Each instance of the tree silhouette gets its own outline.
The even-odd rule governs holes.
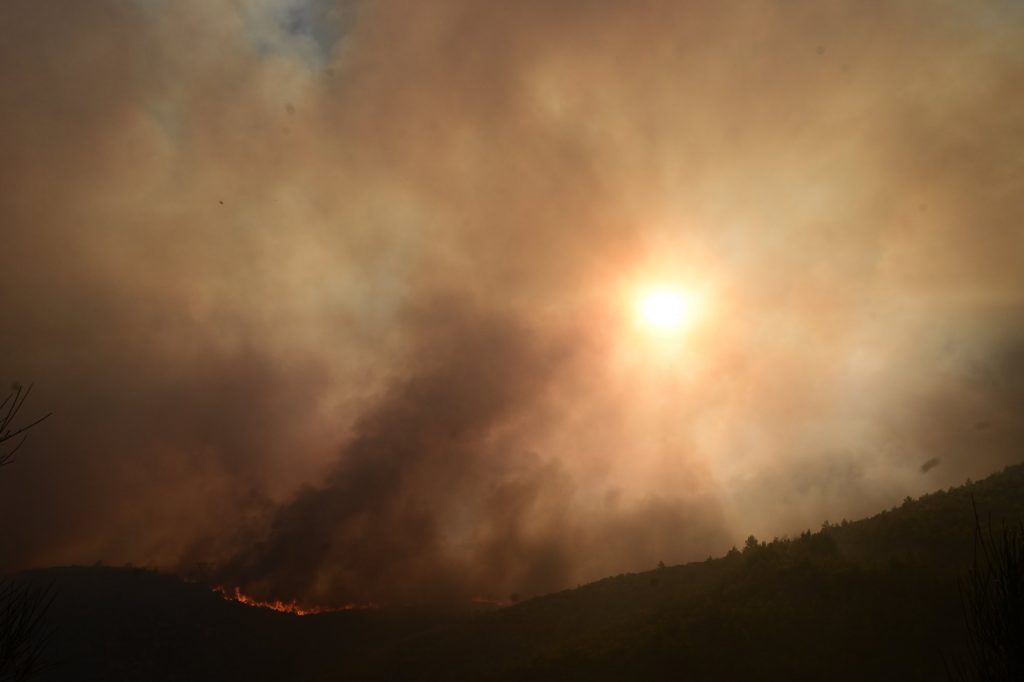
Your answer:
[[[32,678],[43,669],[43,651],[51,633],[46,629],[45,618],[55,596],[51,585],[42,587],[17,583],[9,579],[0,580],[0,682],[21,682]],[[31,386],[24,388],[19,384],[13,384],[7,396],[0,403],[0,467],[10,464],[28,436],[28,431],[49,417],[50,413],[22,425],[17,424],[18,416],[31,391]]]
[[[1024,525],[1019,523],[1015,526],[1002,525],[999,533],[994,532],[990,518],[983,527],[975,505],[975,544],[973,562],[966,579],[961,585],[961,599],[967,631],[966,659],[954,661],[949,675],[952,679],[962,681],[984,680],[991,682],[999,682],[1024,679]]]
[[[52,632],[46,628],[45,618],[54,598],[52,586],[36,587],[7,580],[0,583],[0,682],[22,682],[30,679],[44,669],[43,652]]]
[[[9,393],[0,403],[0,467],[10,464],[14,460],[14,456],[24,443],[28,435],[28,431],[49,417],[51,413],[42,416],[20,427],[15,424],[18,416],[32,389],[31,385],[26,388],[15,382],[11,387]]]

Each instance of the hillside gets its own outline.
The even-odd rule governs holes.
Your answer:
[[[1016,465],[977,483],[933,493],[860,521],[824,525],[819,532],[764,543],[751,538],[745,547],[719,559],[611,578],[573,590],[551,595],[415,639],[358,669],[359,675],[377,679],[609,679],[668,678],[685,673],[686,679],[921,679],[945,679],[943,658],[958,654],[964,634],[957,582],[971,561],[974,534],[973,496],[982,514],[997,524],[1024,520],[1024,465]]]
[[[185,582],[172,575],[139,568],[94,566],[44,569],[20,574],[19,579],[54,587],[57,596],[48,618],[54,632],[47,656],[52,665],[40,680],[263,680],[306,679],[316,676],[317,671],[350,665],[348,659],[364,655],[368,648],[446,622],[448,615],[413,611],[361,610],[326,613],[301,617],[226,600],[204,585]]]
[[[21,579],[54,583],[59,594],[50,619],[57,629],[50,651],[57,665],[44,679],[106,680],[339,679],[558,679],[617,680],[651,678],[724,679],[944,679],[943,657],[956,654],[964,636],[956,581],[971,560],[974,522],[971,499],[996,522],[1024,520],[1024,465],[1017,465],[976,483],[922,497],[864,520],[825,526],[792,539],[755,540],[721,558],[614,577],[502,609],[443,615],[383,609],[297,617],[226,601],[202,586],[143,569],[101,567],[50,569],[24,573]]]

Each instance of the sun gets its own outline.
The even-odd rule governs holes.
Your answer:
[[[643,289],[636,294],[634,305],[637,324],[647,330],[662,333],[681,332],[693,324],[699,311],[699,299],[693,292],[680,287],[665,285],[659,285]]]

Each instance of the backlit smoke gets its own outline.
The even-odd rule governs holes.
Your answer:
[[[607,575],[720,554],[752,532],[766,538],[858,516],[1017,461],[1024,430],[1024,187],[1019,158],[1024,136],[1024,16],[1018,2],[702,2],[297,0],[226,3],[150,0],[7,0],[0,10],[0,207],[3,376],[35,386],[28,411],[53,412],[0,479],[0,512],[19,520],[0,541],[5,568],[102,561],[205,571],[257,600],[308,605],[526,596]],[[662,284],[700,293],[701,312],[679,336],[647,334],[635,324],[632,291]]]

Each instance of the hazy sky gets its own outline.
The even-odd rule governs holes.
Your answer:
[[[205,563],[217,578],[259,595],[315,602],[416,600],[426,595],[539,593],[607,575],[720,554],[751,533],[768,538],[878,511],[912,495],[978,478],[1024,456],[1024,5],[1014,0],[771,1],[451,0],[7,0],[0,4],[0,279],[2,380],[36,384],[26,413],[54,411],[0,478],[1,568],[102,561],[186,570]],[[698,295],[702,310],[685,331],[658,334],[635,324],[633,292],[663,282]]]

